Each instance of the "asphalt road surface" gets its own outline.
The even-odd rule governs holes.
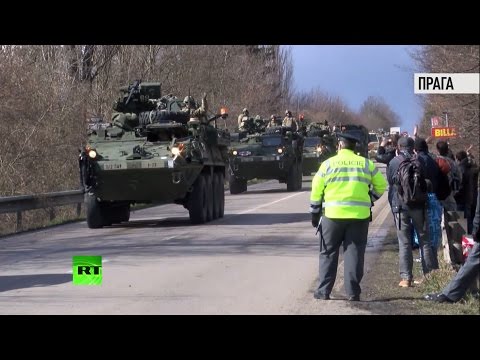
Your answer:
[[[314,300],[313,294],[318,278],[318,258],[319,244],[308,213],[311,177],[304,177],[303,190],[296,192],[286,192],[286,185],[271,181],[249,186],[248,193],[233,196],[227,193],[224,218],[199,226],[190,225],[187,211],[179,205],[164,205],[133,212],[129,223],[97,230],[88,229],[85,222],[72,223],[41,230],[0,238],[0,314],[369,314],[345,301],[343,286],[343,262],[341,262],[334,290],[335,300],[328,301]],[[100,255],[103,259],[103,281],[101,286],[81,286],[72,284],[72,259],[73,255]],[[386,192],[373,208],[374,220],[370,225],[365,271],[374,264],[376,251],[387,234],[389,210]]]

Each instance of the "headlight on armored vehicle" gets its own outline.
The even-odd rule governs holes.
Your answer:
[[[232,155],[236,156],[238,154],[237,150],[233,150],[232,153]]]
[[[320,153],[321,151],[322,153],[322,147],[321,146],[317,146],[316,151]]]
[[[91,149],[88,151],[88,155],[91,159],[95,159],[97,156],[97,152],[95,150]]]
[[[282,148],[278,148],[277,150],[278,154],[282,154],[283,153],[283,149]]]

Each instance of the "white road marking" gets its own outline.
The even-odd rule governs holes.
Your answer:
[[[239,215],[251,212],[259,209],[282,201],[293,197],[302,194],[306,192],[304,191],[302,191],[282,198],[269,203],[264,204],[251,209],[240,212],[236,214],[232,214],[232,216]]]

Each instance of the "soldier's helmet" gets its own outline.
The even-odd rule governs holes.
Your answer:
[[[247,108],[244,108],[242,111],[243,114],[248,116],[249,112]]]
[[[260,120],[261,120],[261,119],[260,115],[256,115],[254,119],[255,121]]]
[[[275,115],[272,114],[270,117],[271,120],[275,120],[276,119]]]
[[[285,111],[285,115],[290,116],[292,115],[291,111],[287,110]]]

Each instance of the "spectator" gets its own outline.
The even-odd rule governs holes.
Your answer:
[[[462,179],[458,191],[454,196],[457,204],[457,211],[464,211],[464,216],[467,220],[467,233],[471,235],[473,224],[473,220],[472,205],[473,205],[477,190],[475,187],[478,177],[478,167],[469,163],[466,151],[462,150],[456,153],[456,158],[458,166],[460,170]]]
[[[446,211],[455,211],[457,208],[456,202],[454,196],[455,192],[457,191],[461,181],[461,174],[459,170],[454,161],[448,155],[450,151],[449,147],[447,142],[442,140],[437,142],[436,147],[439,154],[436,158],[436,161],[439,166],[440,170],[446,175],[450,174],[449,178],[455,183],[450,183],[451,191],[448,197],[440,202]]]
[[[426,140],[422,138],[416,137],[414,144],[414,148],[415,152],[420,160],[424,164],[425,170],[425,175],[426,179],[430,181],[431,185],[431,191],[428,192],[436,193],[438,189],[438,179],[440,170],[437,164],[433,158],[428,151],[428,146]]]
[[[390,161],[387,171],[387,177],[389,186],[393,189],[392,198],[392,211],[394,215],[399,246],[399,269],[401,280],[399,284],[400,287],[411,287],[413,283],[413,275],[412,230],[412,226],[418,234],[419,244],[423,251],[424,260],[422,263],[424,275],[436,267],[435,259],[429,238],[426,233],[425,228],[425,209],[426,203],[422,206],[410,207],[402,203],[395,185],[397,180],[396,174],[400,164],[404,158],[413,156],[414,140],[408,137],[401,137],[398,142],[398,155]]]
[[[427,294],[424,299],[428,301],[432,301],[441,303],[446,302],[452,303],[460,300],[465,294],[480,272],[480,184],[477,180],[477,195],[475,217],[473,221],[473,229],[472,233],[475,243],[468,256],[465,262],[456,275],[442,291],[438,293]]]

